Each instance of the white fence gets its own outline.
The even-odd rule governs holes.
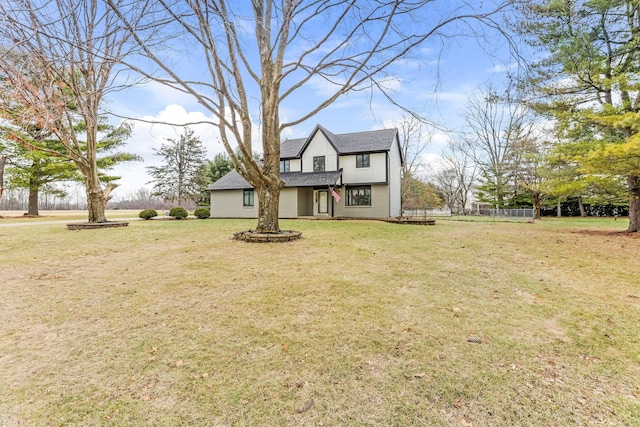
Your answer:
[[[449,208],[444,209],[423,209],[407,210],[403,211],[403,215],[418,218],[431,218],[446,219],[462,221],[503,221],[530,222],[534,221],[534,208],[514,209],[480,209],[472,211],[471,210],[464,213],[453,213]]]
[[[523,220],[529,220],[533,221],[535,212],[533,208],[528,208],[524,209],[480,209],[477,211],[477,215],[507,219]]]
[[[448,217],[452,216],[451,209],[447,208],[442,209],[425,209],[407,210],[403,211],[403,216],[418,217]]]

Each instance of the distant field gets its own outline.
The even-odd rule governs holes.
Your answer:
[[[4,217],[0,221],[20,220],[21,221],[47,221],[59,219],[62,220],[70,219],[77,220],[88,219],[88,212],[80,210],[41,210],[39,217],[35,218],[31,217],[25,217],[25,210],[15,211],[0,211],[0,217]],[[114,218],[136,218],[141,210],[107,210],[106,214],[108,219]]]
[[[0,227],[0,426],[140,426],[362,426],[640,426],[640,238],[623,233],[627,220],[553,218],[531,224],[438,221],[436,226],[397,225],[373,221],[282,221],[281,228],[302,230],[304,239],[290,243],[269,245],[230,241],[231,233],[256,226],[253,220],[136,221],[120,229],[69,231],[61,224],[42,224],[30,227]],[[121,211],[108,217],[135,217],[137,213]]]

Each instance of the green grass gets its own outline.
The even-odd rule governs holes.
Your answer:
[[[0,323],[0,425],[203,425],[314,425],[555,426],[640,424],[640,368],[638,326],[640,322],[640,239],[613,232],[626,229],[625,220],[551,220],[527,224],[440,221],[435,227],[391,224],[369,221],[282,221],[281,228],[302,230],[304,239],[286,244],[248,244],[229,240],[232,233],[256,225],[251,220],[136,221],[121,229],[67,231],[62,224],[0,228]],[[483,343],[467,342],[477,336]]]

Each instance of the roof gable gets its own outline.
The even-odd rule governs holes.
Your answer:
[[[303,153],[318,131],[323,134],[339,155],[360,153],[367,152],[376,152],[389,151],[394,143],[397,143],[397,129],[388,129],[342,134],[334,134],[322,126],[318,124],[307,138],[303,139],[284,140],[281,145],[281,158],[301,158]]]

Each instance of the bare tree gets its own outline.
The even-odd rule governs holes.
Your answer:
[[[426,148],[431,142],[433,135],[434,129],[423,120],[415,116],[409,115],[404,115],[401,120],[393,123],[399,130],[401,150],[404,161],[403,170],[403,174],[409,173],[415,175],[418,170],[423,166],[423,160],[422,156]]]
[[[459,32],[484,23],[494,29],[500,27],[494,19],[511,1],[505,0],[489,10],[476,9],[467,2],[453,3],[448,1],[420,0],[413,2],[391,0],[374,2],[334,0],[255,0],[251,2],[215,0],[205,2],[153,0],[132,3],[130,9],[118,5],[116,0],[106,0],[121,18],[125,27],[129,28],[149,59],[159,66],[162,75],[152,73],[134,64],[128,64],[148,77],[191,95],[215,116],[213,123],[220,131],[221,140],[236,169],[258,192],[259,208],[257,232],[279,232],[278,207],[280,192],[284,185],[279,174],[280,143],[282,130],[303,122],[334,103],[340,97],[354,90],[374,89],[386,93],[383,82],[392,72],[392,65],[429,39],[448,36],[446,29]],[[145,34],[135,22],[142,11],[147,27],[167,22],[166,30],[191,47],[199,47],[205,68],[206,77],[199,81],[172,64],[172,57],[145,44]],[[280,107],[312,82],[323,82],[329,93],[315,104],[311,99],[295,105],[298,115],[287,122],[281,122]],[[264,162],[256,162],[251,154],[253,134],[252,114],[258,116]],[[241,157],[233,149],[237,143]]]
[[[435,181],[441,192],[444,198],[444,203],[453,211],[460,211],[464,216],[467,212],[467,208],[472,189],[476,182],[478,170],[471,158],[461,148],[459,144],[453,142],[442,152],[442,159],[441,163],[442,169],[435,174]]]
[[[112,91],[121,90],[124,86],[117,82],[121,69],[118,64],[128,53],[130,32],[119,26],[115,14],[98,0],[9,0],[0,2],[0,41],[4,50],[0,57],[0,85],[10,101],[0,110],[21,115],[20,123],[31,123],[42,132],[54,135],[65,148],[54,152],[48,147],[35,146],[29,141],[20,141],[34,148],[67,158],[74,162],[84,177],[88,207],[88,222],[106,222],[105,206],[116,184],[108,183],[103,187],[99,174],[97,159],[101,105],[104,98]]]
[[[423,208],[428,201],[430,207],[438,203],[432,202],[438,197],[434,194],[429,194],[431,188],[424,183],[419,176],[419,172],[424,165],[423,156],[423,152],[431,141],[433,130],[425,121],[415,116],[410,115],[406,115],[400,120],[392,124],[399,129],[400,147],[403,160],[401,198],[403,208],[414,207],[418,202],[418,207]]]
[[[499,95],[495,90],[490,88],[486,92],[483,97],[471,97],[463,117],[467,126],[467,131],[462,140],[460,147],[473,161],[479,170],[479,176],[482,182],[483,195],[484,199],[499,207],[505,207],[505,198],[513,188],[512,178],[513,174],[510,168],[510,162],[519,141],[530,138],[535,129],[535,123],[529,110],[520,103],[507,91],[504,95]]]

